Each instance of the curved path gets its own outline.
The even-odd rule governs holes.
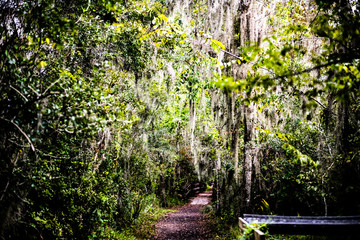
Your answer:
[[[195,197],[186,205],[178,209],[178,212],[168,214],[165,218],[156,224],[156,235],[153,239],[154,240],[211,240],[213,233],[211,227],[206,219],[204,214],[200,212],[201,208],[209,204],[210,205],[211,191],[207,191],[199,194]]]

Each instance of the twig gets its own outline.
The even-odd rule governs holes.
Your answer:
[[[29,84],[28,86],[37,96],[38,97],[41,95],[35,91],[37,90],[33,89]]]
[[[89,0],[88,3],[87,7],[84,12],[87,12],[91,4],[91,0]],[[83,15],[82,13],[79,18],[76,22],[77,23],[80,21]]]
[[[23,145],[16,142],[10,139],[8,139],[8,141],[14,144],[19,147],[26,148],[30,147],[28,146],[30,145]]]
[[[42,155],[46,157],[52,158],[55,159],[70,159],[70,157],[64,157],[56,156],[49,154],[45,153],[42,151],[38,150],[41,154]]]
[[[25,199],[24,199],[18,195],[15,191],[13,191],[13,195],[14,193],[16,197],[17,196],[21,201],[25,203],[30,204],[30,202]]]
[[[8,188],[10,182],[8,181],[3,191],[2,190],[3,193],[0,199],[0,203],[1,202]]]
[[[309,27],[311,27],[311,26],[314,22],[318,15],[320,11],[320,9],[319,9],[316,14],[312,21],[310,22]]]
[[[29,143],[31,148],[34,153],[36,153],[36,150],[31,140],[23,130],[12,120],[10,120],[0,117],[0,119],[1,119],[5,121],[9,122],[15,126],[23,135]]]
[[[234,57],[242,61],[244,61],[244,59],[232,53],[222,49],[220,49],[221,51]]]
[[[327,108],[319,101],[314,98],[311,97],[309,98],[315,101],[321,106],[325,109]]]
[[[11,85],[10,84],[10,88],[11,88],[15,91],[21,96],[25,99],[26,102],[28,102],[28,100],[21,92]]]
[[[295,72],[283,75],[282,75],[272,78],[272,80],[281,79],[283,79],[287,77],[300,75],[304,73],[308,73],[313,71],[316,70],[326,67],[336,64],[341,63],[346,63],[349,61],[337,61],[333,62],[320,65],[300,71]]]
[[[59,79],[51,84],[42,94],[43,95],[52,87],[62,79],[60,77]]]

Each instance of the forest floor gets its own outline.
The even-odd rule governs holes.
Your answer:
[[[197,196],[191,199],[189,203],[179,208],[177,212],[171,213],[166,216],[166,217],[156,224],[156,235],[151,239],[153,240],[209,240],[213,239],[214,234],[214,230],[211,226],[211,224],[206,216],[206,214],[201,211],[205,206],[210,204],[211,200],[211,191],[207,191],[199,194]]]

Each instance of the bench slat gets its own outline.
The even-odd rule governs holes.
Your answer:
[[[304,219],[323,220],[353,220],[360,221],[360,216],[286,216],[272,215],[268,215],[250,214],[244,214],[244,218],[252,218],[250,217],[258,218],[262,218],[266,219],[270,218],[275,219]]]
[[[350,235],[359,235],[360,223],[360,216],[332,216],[328,217],[300,216],[278,216],[266,215],[244,214],[243,220],[247,222],[252,223],[256,222],[260,223],[266,223],[268,227],[270,234],[281,234],[322,235],[331,235],[335,234]]]

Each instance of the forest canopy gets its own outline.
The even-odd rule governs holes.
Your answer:
[[[44,0],[0,0],[0,239],[131,239],[126,231],[155,213],[156,209],[178,205],[187,201],[196,182],[213,186],[213,213],[224,221],[233,222],[242,213],[301,215],[360,215],[360,29],[360,3],[355,0],[314,1],[310,0],[216,0],[70,0],[66,1]],[[138,236],[145,233],[133,227],[134,234]]]

